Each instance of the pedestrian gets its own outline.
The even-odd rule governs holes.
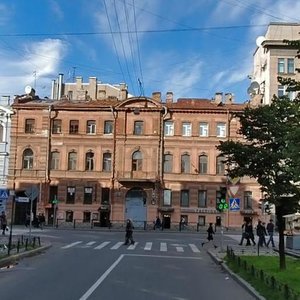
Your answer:
[[[136,242],[133,239],[133,231],[134,227],[131,220],[129,219],[127,219],[126,224],[126,230],[125,241],[124,245],[128,245],[129,243],[129,241],[132,245]]]
[[[154,231],[157,227],[157,229],[160,229],[161,225],[161,221],[159,217],[160,216],[157,216],[155,221],[154,222]]]
[[[204,244],[209,243],[214,239],[213,236],[215,233],[214,229],[213,228],[213,224],[211,223],[209,223],[209,226],[207,230],[208,235],[207,238],[208,241],[206,242],[202,242],[202,246],[203,248]],[[217,249],[217,246],[212,242],[215,249],[216,247]]]
[[[249,220],[246,225],[245,232],[247,233],[248,237],[247,244],[245,245],[249,246],[251,245],[250,240],[251,240],[253,245],[255,246],[256,244],[254,235],[253,231],[253,227],[252,222],[253,221]]]
[[[180,223],[180,230],[184,229],[185,225],[186,225],[186,221],[185,217],[182,217]]]
[[[266,242],[265,237],[267,234],[265,226],[265,222],[264,224],[263,222],[259,220],[258,223],[256,230],[257,235],[259,238],[259,239],[258,243],[260,247],[263,247],[265,244],[266,248],[267,246]]]
[[[266,229],[269,236],[269,237],[267,244],[267,248],[271,242],[272,244],[273,249],[275,246],[274,239],[273,241],[274,229],[274,224],[272,219],[270,219],[269,223],[267,225]]]
[[[5,235],[5,232],[7,228],[7,220],[6,215],[4,211],[2,211],[0,218],[0,222],[2,231],[2,235]]]
[[[245,239],[249,240],[248,239],[249,237],[247,235],[246,230],[245,232],[247,223],[245,220],[242,225],[242,235],[239,245],[243,245],[244,238]]]
[[[45,223],[45,217],[43,213],[40,213],[38,217],[38,220],[39,226],[41,229],[42,231]]]

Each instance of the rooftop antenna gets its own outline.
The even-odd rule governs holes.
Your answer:
[[[144,92],[142,83],[140,79],[138,78],[139,87],[140,91],[140,96],[144,96]]]

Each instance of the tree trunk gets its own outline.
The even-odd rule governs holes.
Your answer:
[[[286,268],[285,249],[284,234],[285,226],[285,222],[283,217],[284,213],[284,208],[283,210],[282,206],[276,206],[276,211],[277,223],[279,235],[279,266],[280,270],[285,270]]]

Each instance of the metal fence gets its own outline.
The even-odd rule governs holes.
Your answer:
[[[269,287],[274,291],[280,293],[285,300],[300,300],[300,294],[296,292],[287,284],[285,284],[275,279],[274,276],[271,276],[264,271],[260,269],[256,268],[251,264],[251,265],[245,260],[240,256],[236,255],[231,247],[227,247],[227,254],[228,260],[234,263],[237,267],[242,269],[247,273],[251,275],[252,277],[257,279],[264,284]]]

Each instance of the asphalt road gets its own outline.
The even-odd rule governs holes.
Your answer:
[[[124,233],[119,232],[64,231],[46,230],[40,234],[41,238],[49,240],[53,245],[50,249],[39,255],[23,259],[14,267],[0,270],[0,284],[1,300],[14,300],[18,299],[27,300],[79,300],[94,299],[117,300],[121,299],[140,300],[193,300],[206,299],[223,300],[240,299],[247,300],[256,299],[213,262],[206,251],[211,245],[206,245],[202,249],[201,242],[206,236],[198,234],[157,232],[135,232],[134,237],[137,243],[133,246],[123,246]],[[220,236],[216,236],[216,243],[220,243]]]

